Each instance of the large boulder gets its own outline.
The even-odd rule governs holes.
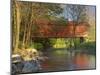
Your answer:
[[[22,70],[22,74],[23,73],[36,72],[38,72],[40,69],[41,68],[39,62],[37,61],[32,60],[30,61],[24,61],[24,66]]]

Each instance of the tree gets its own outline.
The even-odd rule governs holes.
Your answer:
[[[16,53],[18,49],[19,40],[20,28],[20,21],[21,23],[20,14],[20,3],[15,0],[13,0],[13,9],[12,7],[13,11],[13,15],[12,18],[13,18],[12,22],[13,24],[12,23],[13,27],[14,30],[12,31],[14,31],[13,36],[13,47],[14,53]]]
[[[78,5],[66,5],[67,17],[71,19],[73,22],[73,38],[74,46],[76,49],[75,40],[76,36],[75,35],[76,26],[81,22],[87,22],[88,18],[87,20],[87,15],[86,10],[87,12],[86,7],[87,6],[80,5],[82,6]]]
[[[13,45],[14,51],[18,49],[19,48],[28,48],[30,45],[32,41],[33,32],[38,32],[40,33],[38,34],[40,34],[42,33],[38,31],[40,30],[38,29],[42,27],[41,26],[37,24],[36,23],[37,20],[41,18],[44,18],[50,20],[55,19],[58,14],[62,13],[62,8],[59,7],[61,6],[57,4],[53,4],[45,3],[47,4],[39,3],[26,2],[13,0],[12,15],[13,13],[12,17],[12,21],[13,33]],[[45,30],[47,30],[46,28]],[[38,37],[37,39],[39,39]],[[48,39],[47,40],[48,42]]]

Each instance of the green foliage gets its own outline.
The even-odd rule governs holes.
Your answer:
[[[40,43],[32,43],[30,47],[30,48],[34,48],[38,50],[39,50],[43,48],[43,45]]]
[[[78,49],[82,50],[88,52],[86,53],[95,54],[96,52],[96,43],[94,42],[85,42],[81,44],[78,46]]]
[[[56,42],[53,47],[56,48],[66,48],[65,40],[62,38],[58,38],[57,37]]]
[[[88,36],[89,34],[88,39],[91,41],[95,41],[96,37],[96,30],[95,25],[91,25],[93,26],[90,26],[88,33],[89,32]]]
[[[56,40],[55,38],[51,38],[50,40],[50,44],[53,46],[54,44],[55,46]]]
[[[55,22],[54,20],[55,24],[56,25],[67,25],[67,20],[63,17],[58,17],[60,18],[56,18]]]

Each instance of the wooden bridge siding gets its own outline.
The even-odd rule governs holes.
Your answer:
[[[74,30],[73,32],[74,27],[74,23],[72,21],[67,23],[69,24],[65,26],[63,25],[55,25],[53,24],[55,23],[48,20],[44,19],[40,19],[36,21],[36,24],[38,27],[39,28],[37,33],[35,32],[33,32],[33,38],[36,37],[45,37],[43,38],[48,37],[68,37],[66,38],[71,37],[86,37],[87,35],[88,28],[87,23],[81,23],[78,25],[76,25],[75,35],[73,34]],[[37,35],[40,33],[42,35]]]
[[[42,36],[47,37],[82,37],[86,36],[88,28],[87,30],[87,26],[83,26],[81,25],[76,27],[75,34],[74,36],[73,31],[73,26],[69,26],[71,25],[67,26],[65,27],[67,28],[60,29],[59,28],[57,32],[53,30],[51,29],[53,28],[48,27],[50,26],[46,27],[44,26],[40,28],[39,33],[35,33],[33,33],[33,38],[34,37],[36,37],[41,36],[41,35],[36,35],[38,34],[41,33],[42,35]],[[35,34],[36,34],[35,36],[34,35]]]

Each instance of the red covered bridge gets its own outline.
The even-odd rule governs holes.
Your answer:
[[[36,21],[36,25],[38,29],[33,33],[33,37],[44,37],[42,38],[49,37],[62,37],[66,38],[67,36],[67,38],[74,37],[86,37],[88,35],[88,31],[89,25],[88,23],[82,22],[76,25],[75,24],[73,21],[69,21],[65,24],[67,25],[56,25],[54,21],[51,21],[43,19],[40,19]],[[75,30],[74,28],[75,26]]]

